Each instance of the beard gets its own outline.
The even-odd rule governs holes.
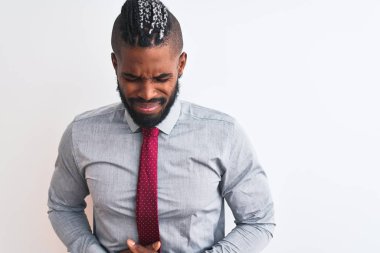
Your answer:
[[[171,108],[176,100],[179,93],[179,80],[177,80],[174,90],[168,99],[161,97],[155,98],[148,100],[141,98],[127,98],[120,87],[119,81],[117,79],[117,90],[119,93],[122,102],[124,106],[128,112],[135,123],[141,127],[147,127],[147,128],[156,126],[160,123],[166,118],[169,113]],[[159,113],[152,115],[143,114],[136,111],[132,109],[132,105],[137,102],[142,103],[157,102],[164,107]]]

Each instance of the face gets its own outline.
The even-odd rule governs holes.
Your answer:
[[[118,88],[122,101],[136,124],[142,127],[151,127],[156,125],[162,121],[167,115],[176,98],[178,91],[178,80],[185,68],[187,55],[183,53],[180,55],[173,52],[169,46],[164,46],[148,48],[123,46],[118,54],[112,54],[112,62],[117,76]]]

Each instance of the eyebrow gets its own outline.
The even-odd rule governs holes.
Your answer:
[[[157,79],[171,78],[174,75],[171,73],[163,73],[161,74],[152,78]],[[141,78],[133,74],[125,72],[122,73],[123,76],[135,79],[139,78]]]

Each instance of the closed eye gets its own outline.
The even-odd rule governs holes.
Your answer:
[[[162,73],[164,74],[160,74],[159,76],[154,77],[154,79],[158,82],[163,83],[169,81],[172,77],[173,75],[169,73]]]
[[[125,73],[124,72],[123,76],[125,80],[133,82],[134,81],[138,81],[139,79],[140,78],[131,74]]]
[[[153,81],[160,83],[164,83],[170,80],[173,76],[172,74],[168,73],[164,73],[152,78],[152,82]],[[144,78],[139,77],[129,73],[123,73],[122,75],[125,80],[131,82],[137,82],[142,80]]]
[[[160,83],[163,83],[168,81],[170,78],[155,78],[155,82],[156,81]]]

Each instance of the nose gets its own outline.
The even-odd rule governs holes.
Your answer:
[[[156,94],[156,92],[154,84],[149,80],[144,80],[144,81],[141,85],[137,95],[145,100],[149,100],[153,98]]]

